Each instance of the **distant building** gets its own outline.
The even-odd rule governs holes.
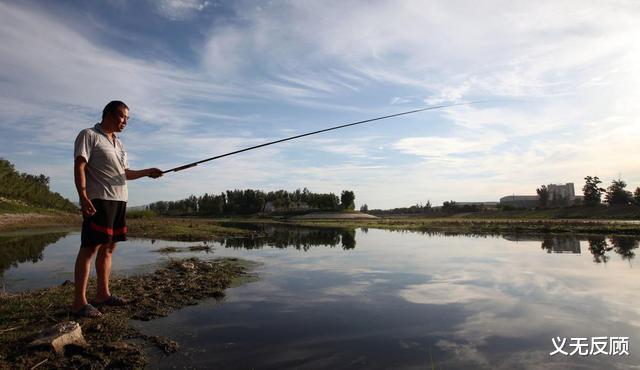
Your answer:
[[[536,208],[539,204],[539,199],[537,195],[533,196],[527,195],[510,195],[512,196],[507,196],[500,198],[500,206],[508,206],[516,208]]]
[[[547,237],[543,240],[542,244],[542,248],[546,250],[548,254],[549,253],[579,254],[581,253],[580,244],[579,240],[574,236],[557,236],[553,237]]]
[[[565,205],[572,205],[576,203],[576,199],[574,185],[573,183],[567,183],[563,185],[555,184],[548,184],[547,187],[549,195],[549,204],[558,206]]]
[[[547,188],[549,195],[547,203],[548,206],[565,206],[579,204],[582,202],[583,197],[575,195],[574,183],[567,183],[565,184],[548,184]],[[500,198],[500,206],[509,206],[517,208],[534,208],[540,206],[539,195],[513,195]]]

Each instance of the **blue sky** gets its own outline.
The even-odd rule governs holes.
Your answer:
[[[218,2],[210,0],[114,1],[0,1],[0,156],[14,162],[20,171],[50,175],[53,189],[75,201],[72,168],[72,142],[79,131],[98,122],[103,106],[112,99],[122,99],[131,107],[129,125],[121,137],[129,153],[132,169],[156,166],[164,169],[218,154],[312,130],[436,104],[495,99],[494,103],[425,112],[324,134],[237,155],[155,180],[146,179],[130,182],[130,205],[240,188],[271,190],[305,188],[318,192],[356,191],[356,205],[367,203],[370,208],[391,208],[429,201],[490,201],[509,194],[533,194],[540,184],[574,182],[578,191],[585,175],[597,175],[607,183],[621,176],[633,189],[640,184],[637,137],[640,132],[640,2],[634,1],[521,1],[246,1]]]

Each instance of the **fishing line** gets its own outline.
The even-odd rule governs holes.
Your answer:
[[[456,106],[478,104],[491,102],[493,101],[476,101],[470,102],[456,103],[427,107],[375,118],[365,120],[341,125],[319,130],[290,137],[242,149],[219,155],[163,171],[163,173],[176,172],[196,166],[202,163],[244,152],[271,145],[303,137],[348,127],[372,122],[386,119],[420,112],[429,110],[433,110]]]

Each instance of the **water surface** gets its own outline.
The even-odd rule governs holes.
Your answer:
[[[450,235],[358,229],[280,228],[267,227],[257,230],[266,236],[252,239],[230,239],[214,244],[214,256],[235,256],[262,262],[259,281],[228,290],[223,302],[209,301],[177,311],[168,317],[135,325],[148,333],[168,336],[182,344],[181,352],[168,356],[153,352],[153,368],[425,368],[580,368],[634,368],[639,359],[634,346],[640,334],[640,297],[635,255],[638,245],[637,238],[592,236]],[[50,285],[69,279],[79,240],[77,232],[40,242],[39,256],[23,256],[12,262],[2,261],[4,288],[13,291]],[[141,240],[123,242],[114,256],[114,269],[121,275],[152,267],[170,257],[153,251],[168,245],[182,247],[197,244]],[[630,355],[552,356],[554,337],[567,338],[564,350],[571,353],[570,338],[628,337]],[[206,254],[189,252],[172,255],[182,257]],[[8,245],[0,237],[0,252]]]

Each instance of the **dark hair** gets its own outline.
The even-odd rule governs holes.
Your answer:
[[[107,117],[109,115],[117,112],[119,109],[124,108],[129,109],[127,105],[124,102],[120,101],[111,101],[105,106],[103,110],[102,117],[103,119]]]

